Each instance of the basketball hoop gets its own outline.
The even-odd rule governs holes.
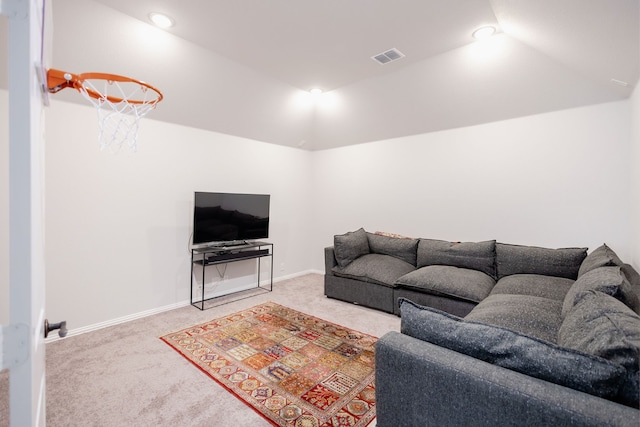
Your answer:
[[[74,74],[50,68],[47,72],[47,85],[50,93],[56,93],[65,88],[75,88],[97,109],[99,122],[99,141],[101,150],[108,147],[113,151],[118,151],[126,140],[132,152],[137,150],[137,134],[140,119],[154,109],[163,98],[162,93],[154,87],[144,82],[124,76],[104,73],[92,73]]]

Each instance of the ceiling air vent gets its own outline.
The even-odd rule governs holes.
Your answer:
[[[397,60],[405,56],[405,55],[398,50],[394,48],[389,50],[371,57],[372,59],[381,64],[386,64],[393,61]]]

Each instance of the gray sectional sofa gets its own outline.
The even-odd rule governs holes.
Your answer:
[[[496,242],[447,242],[430,239],[405,239],[360,230],[335,237],[333,247],[326,249],[325,295],[401,315],[401,331],[385,333],[376,346],[376,370],[377,422],[378,426],[515,425],[640,425],[639,394],[640,314],[640,275],[604,244],[588,254],[586,248],[553,249],[505,244]]]

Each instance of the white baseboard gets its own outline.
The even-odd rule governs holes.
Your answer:
[[[135,320],[145,317],[180,308],[190,305],[188,300],[183,302],[177,303],[144,311],[98,323],[79,328],[71,329],[68,330],[67,337],[74,336],[90,332]],[[61,339],[55,332],[54,335],[45,339],[45,343],[53,342]]]
[[[286,280],[292,279],[298,277],[299,277],[310,274],[324,274],[324,272],[321,272],[317,270],[314,270],[310,269],[310,270],[303,271],[295,273],[289,275],[281,276],[274,278],[274,283],[280,282]]]
[[[135,320],[149,316],[180,308],[191,305],[187,299],[186,301],[168,305],[121,317],[75,329],[69,329],[68,332],[67,337],[69,337],[95,331],[108,327],[113,326]],[[276,278],[272,281],[276,283],[309,274],[323,274],[325,273],[317,270],[308,270]],[[45,343],[55,342],[61,339],[55,332],[53,335],[45,339]],[[268,285],[268,280],[262,281],[261,286]]]

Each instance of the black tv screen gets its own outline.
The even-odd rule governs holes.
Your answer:
[[[208,244],[216,244],[230,242],[240,242],[248,240],[267,238],[269,234],[269,219],[270,195],[208,192],[195,192],[193,231],[193,245]]]

